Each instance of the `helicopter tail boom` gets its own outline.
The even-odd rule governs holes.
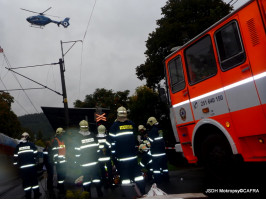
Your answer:
[[[65,18],[64,20],[60,22],[61,25],[65,28],[66,28],[70,25],[69,20],[71,18]]]
[[[58,25],[58,28],[61,24],[64,28],[66,28],[70,25],[69,20],[71,18],[66,18],[62,21],[56,21],[52,20],[51,22],[52,22]]]

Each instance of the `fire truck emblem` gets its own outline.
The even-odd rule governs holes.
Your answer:
[[[181,108],[179,111],[180,116],[183,121],[187,120],[186,119],[186,112],[184,108]]]
[[[198,105],[198,103],[196,101],[194,104],[194,109],[197,109]]]

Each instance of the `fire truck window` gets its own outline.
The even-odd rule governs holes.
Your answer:
[[[243,48],[236,21],[233,21],[226,25],[222,28],[216,32],[215,37],[220,62],[222,70],[224,71],[239,65],[240,64],[242,64],[245,60],[246,56]]]
[[[211,41],[210,36],[205,37],[186,49],[185,52],[186,65],[187,67],[189,82],[192,85],[196,83],[206,79],[216,74],[217,72],[217,68],[215,60],[214,53]]]
[[[170,75],[170,81],[171,85],[172,93],[175,93],[183,89],[184,89],[185,85],[183,70],[182,65],[181,58],[180,56],[174,59],[169,62],[168,67]]]

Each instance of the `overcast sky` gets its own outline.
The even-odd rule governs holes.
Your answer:
[[[146,60],[144,53],[146,49],[145,42],[148,38],[148,34],[155,30],[156,26],[156,20],[161,18],[161,9],[168,0],[67,0],[0,0],[0,46],[2,47],[11,67],[22,67],[26,66],[48,64],[57,62],[61,56],[61,48],[60,41],[64,42],[78,40],[83,40],[83,43],[77,42],[73,47],[65,56],[65,64],[66,70],[65,75],[69,108],[73,106],[73,102],[78,99],[84,100],[86,94],[92,94],[96,88],[101,88],[112,89],[114,92],[128,90],[133,94],[137,87],[146,84],[137,79],[135,68]],[[16,101],[12,106],[13,111],[19,116],[38,112],[42,112],[41,106],[56,107],[63,107],[62,96],[46,89],[39,90],[26,90],[27,95],[22,91],[16,91],[10,92]],[[61,93],[62,93],[59,65],[46,66],[22,69],[17,69],[16,71]],[[4,68],[8,66],[4,58],[3,54],[0,54],[0,90],[9,89],[19,89],[20,85],[24,88],[35,88],[40,86],[24,78],[13,74]],[[70,26],[67,28],[59,27],[55,24],[51,23],[45,26],[43,29],[31,27],[26,18],[35,14],[21,10],[21,8],[38,12],[42,12],[51,6],[52,8],[46,14],[60,16],[60,18],[49,17],[54,20],[62,20],[66,17],[70,17]],[[65,53],[72,44],[66,43],[62,45]],[[92,13],[91,21],[89,20]],[[92,15],[93,6],[94,10]]]

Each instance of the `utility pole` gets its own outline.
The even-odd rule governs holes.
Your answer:
[[[62,86],[63,100],[65,115],[66,125],[67,129],[69,125],[69,119],[68,104],[66,90],[65,80],[64,76],[65,68],[65,64],[64,57],[69,51],[76,43],[77,42],[82,42],[82,40],[75,40],[77,41],[72,41],[64,42],[60,41],[61,47],[62,58],[60,60],[59,58],[60,70]],[[63,48],[63,43],[73,43],[71,47],[64,53]]]
[[[70,126],[69,125],[69,119],[68,104],[67,98],[66,87],[65,83],[64,70],[65,72],[64,67],[64,61],[61,59],[59,59],[60,71],[61,77],[63,98],[64,109],[65,113],[66,127]]]

